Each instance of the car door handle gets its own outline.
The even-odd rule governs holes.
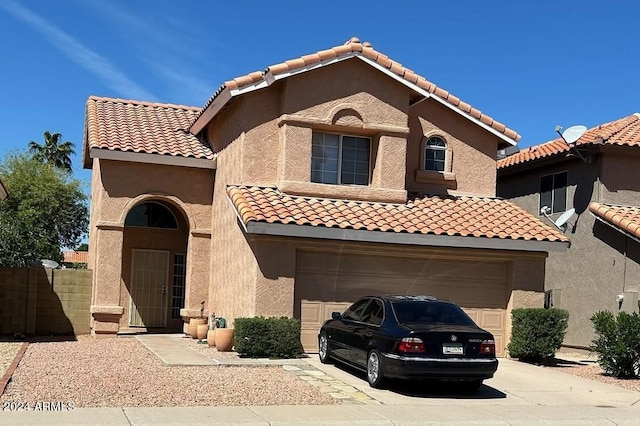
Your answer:
[[[369,331],[365,333],[365,336],[368,337],[372,337],[373,333],[370,331]]]
[[[349,333],[352,333],[354,329],[354,327],[348,327],[347,330]]]

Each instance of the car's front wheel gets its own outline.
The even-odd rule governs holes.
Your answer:
[[[319,342],[319,348],[318,352],[321,363],[326,364],[331,362],[330,356],[330,352],[328,342],[328,337],[326,332],[322,331],[320,334],[318,344]]]
[[[376,388],[381,388],[383,385],[384,379],[382,371],[382,358],[377,350],[374,349],[369,352],[367,359],[366,372],[367,380],[371,387]]]

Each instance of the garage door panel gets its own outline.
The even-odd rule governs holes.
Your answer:
[[[375,294],[423,294],[453,301],[461,306],[478,325],[494,334],[498,355],[503,357],[505,317],[507,302],[507,284],[508,268],[506,262],[492,262],[393,258],[395,257],[312,252],[300,252],[298,254],[295,281],[295,303],[301,308],[302,332],[301,339],[306,352],[317,352],[317,333],[322,323],[331,316],[332,311],[342,311],[360,297]]]

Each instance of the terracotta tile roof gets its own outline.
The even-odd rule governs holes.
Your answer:
[[[396,204],[324,199],[283,194],[274,188],[264,187],[228,186],[227,193],[239,216],[245,225],[252,221],[271,223],[303,225],[319,227],[431,235],[455,236],[535,241],[570,242],[566,236],[519,207],[505,200],[493,198],[440,196],[424,196],[411,198],[406,204]]]
[[[601,145],[613,145],[640,146],[640,114],[637,113],[632,115],[613,121],[599,125],[590,129],[576,142],[576,146]],[[570,147],[560,138],[551,141],[524,149],[497,162],[497,168],[499,169],[548,157],[558,154],[568,152]]]
[[[373,49],[372,45],[367,42],[361,43],[357,37],[352,37],[345,44],[290,60],[270,66],[263,71],[257,71],[230,80],[221,85],[208,101],[199,117],[222,92],[236,90],[261,83],[266,82],[268,77],[289,73],[303,68],[321,64],[340,57],[360,55],[373,61],[410,83],[434,95],[474,118],[510,139],[517,142],[520,138],[519,134],[481,111],[464,102],[460,99],[383,54]]]
[[[68,263],[88,263],[88,252],[80,251],[64,251],[63,254],[63,262]]]
[[[640,239],[640,207],[607,205],[602,203],[592,202],[589,206],[589,210],[595,215],[609,224]]]
[[[155,103],[91,96],[86,103],[86,127],[84,160],[87,167],[88,160],[88,150],[95,148],[110,150],[187,157],[202,159],[214,159],[214,153],[208,145],[204,144],[188,131],[189,125],[202,109],[179,105]]]

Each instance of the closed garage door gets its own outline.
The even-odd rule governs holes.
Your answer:
[[[473,260],[453,260],[414,258],[337,253],[299,251],[297,255],[295,283],[295,305],[302,324],[301,340],[306,352],[317,352],[317,333],[322,323],[331,316],[332,311],[342,311],[360,297],[373,294],[416,294],[431,295],[457,303],[473,318],[476,323],[495,335],[497,356],[504,356],[505,336],[505,320],[508,297],[508,263]]]

